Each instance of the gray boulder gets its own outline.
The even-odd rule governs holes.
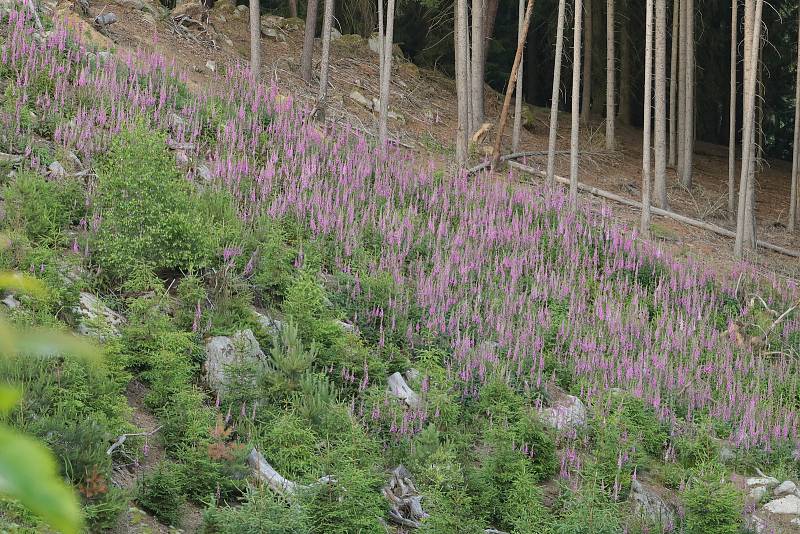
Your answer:
[[[779,497],[792,494],[796,495],[798,490],[797,486],[794,482],[790,480],[786,480],[775,488],[773,492],[774,497]]]
[[[771,501],[764,505],[764,509],[775,514],[787,514],[800,515],[800,497],[792,494]]]
[[[124,317],[112,310],[106,305],[96,296],[86,292],[81,292],[79,298],[79,304],[72,309],[78,319],[77,330],[80,334],[95,337],[101,340],[113,337],[120,337],[120,332],[119,328],[125,323]]]
[[[551,401],[549,406],[545,408],[539,408],[538,411],[541,421],[546,425],[557,430],[563,430],[581,427],[585,426],[587,421],[587,411],[583,402],[578,398],[568,394],[559,388],[552,386],[549,390]]]
[[[670,531],[676,526],[676,516],[675,511],[672,506],[663,499],[655,489],[644,483],[634,479],[631,484],[631,489],[630,498],[633,502],[635,512],[649,521],[660,526],[663,531]]]
[[[213,390],[220,393],[224,392],[226,383],[228,379],[227,369],[233,365],[264,362],[266,358],[258,342],[250,329],[246,329],[229,336],[216,336],[209,339],[205,345],[206,358],[204,369],[206,381]]]

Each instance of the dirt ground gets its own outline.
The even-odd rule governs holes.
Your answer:
[[[249,55],[249,14],[246,6],[235,6],[231,0],[220,1],[208,12],[195,4],[182,4],[170,13],[152,0],[95,0],[90,3],[90,15],[81,17],[86,21],[101,13],[114,12],[120,20],[103,31],[116,48],[154,51],[173,61],[188,74],[191,85],[197,90],[213,83],[219,72],[227,66],[246,61]],[[413,152],[417,160],[432,159],[442,166],[451,164],[456,117],[454,81],[437,72],[420,69],[398,56],[393,63],[390,110],[400,115],[389,123],[390,137]],[[332,43],[328,122],[349,123],[371,137],[376,129],[373,111],[350,97],[355,90],[368,102],[377,96],[379,79],[377,57],[362,37],[345,35]],[[604,151],[604,120],[596,117],[581,133],[581,182],[636,200],[641,196],[642,131],[622,125],[616,126],[619,149],[610,155]],[[694,184],[688,191],[680,183],[672,169],[668,169],[668,193],[670,210],[733,230],[727,219],[727,147],[698,142],[696,146]],[[303,37],[303,21],[262,16],[262,78],[275,80],[281,92],[312,108],[317,94],[317,82],[306,84],[299,75],[299,61]],[[786,232],[791,165],[788,161],[765,162],[758,178],[756,202],[759,239],[794,250],[800,249],[800,234]],[[738,263],[733,256],[732,239],[661,217],[654,217],[653,233],[664,249],[678,256],[689,256],[724,272]],[[761,269],[797,279],[800,275],[800,259],[761,250],[746,259]],[[533,124],[522,132],[519,151],[546,150],[549,109],[533,108]],[[496,120],[502,104],[502,95],[487,89],[485,108],[488,122]],[[613,203],[614,215],[631,227],[638,225],[639,211]],[[205,32],[192,25],[190,32],[176,29],[173,17],[182,13],[203,22]],[[559,114],[558,149],[569,148],[569,114]],[[569,157],[560,156],[557,165],[557,174],[569,175]],[[545,158],[529,158],[531,166],[544,166]],[[75,10],[70,0],[58,5],[59,10]],[[503,139],[506,152],[511,144],[509,127]],[[480,147],[473,151],[473,160],[480,160]],[[321,51],[318,38],[315,61]]]

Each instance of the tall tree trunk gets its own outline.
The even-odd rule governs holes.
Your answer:
[[[579,109],[581,66],[581,28],[583,13],[583,0],[575,0],[574,14],[573,45],[572,95],[571,112],[570,168],[570,177],[569,200],[572,209],[577,212],[578,170],[579,130]]]
[[[695,91],[694,84],[695,59],[694,40],[694,0],[685,0],[686,6],[686,32],[685,36],[686,52],[686,78],[685,106],[684,133],[685,137],[682,182],[685,187],[690,188],[692,184],[694,143],[694,95]]]
[[[484,10],[485,4],[485,0],[472,0],[471,72],[471,99],[472,109],[473,131],[480,127],[484,119],[484,69],[485,65],[484,54],[485,42],[483,33],[485,21]]]
[[[388,114],[390,95],[390,87],[392,67],[393,51],[393,34],[395,7],[395,0],[388,0],[386,14],[385,35],[380,36],[381,45],[379,51],[382,55],[380,78],[379,119],[379,135],[378,140],[382,151],[386,147],[388,136]],[[381,5],[383,0],[377,0]]]
[[[679,36],[678,59],[678,79],[677,110],[678,114],[677,121],[677,139],[676,143],[677,157],[677,175],[683,181],[686,136],[686,94],[687,90],[686,83],[687,50],[686,43],[687,21],[687,0],[679,0],[676,4],[679,10]]]
[[[745,0],[745,45],[744,50],[745,56],[743,114],[742,161],[741,167],[738,204],[736,237],[734,251],[737,258],[742,258],[744,249],[755,249],[755,243],[746,239],[746,228],[751,222],[746,220],[747,207],[750,182],[754,179],[752,162],[755,150],[754,144],[756,77],[756,67],[760,45],[761,19],[763,4],[763,0]]]
[[[678,93],[677,66],[679,38],[679,22],[680,18],[679,13],[679,0],[674,0],[672,12],[672,28],[671,45],[670,68],[669,120],[669,146],[668,165],[675,167],[677,159],[677,103]]]
[[[473,85],[472,80],[471,42],[469,14],[467,14],[467,30],[464,37],[465,43],[465,55],[467,86],[467,112],[468,116],[467,125],[467,130],[466,135],[469,140],[470,135],[477,127],[475,124],[472,106],[472,89]],[[467,13],[469,10],[469,6],[467,6]]]
[[[788,230],[794,232],[798,223],[798,168],[800,165],[800,65],[800,12],[799,10],[798,33],[798,48],[797,53],[796,76],[795,108],[794,123],[793,159],[791,179],[790,202]]]
[[[325,0],[322,33],[322,49],[321,54],[320,77],[319,93],[317,107],[319,119],[324,120],[327,106],[327,93],[329,80],[330,62],[330,48],[332,24],[334,7],[334,0]]]
[[[555,152],[557,137],[558,109],[560,86],[560,81],[563,49],[565,18],[565,0],[559,0],[558,8],[557,29],[554,64],[553,81],[551,97],[551,102],[549,132],[546,184],[550,189],[554,184],[555,160]]]
[[[513,93],[518,79],[519,69],[522,62],[522,58],[534,5],[535,0],[527,0],[527,5],[522,29],[518,37],[517,47],[500,115],[498,120],[497,129],[492,155],[491,166],[492,170],[496,170],[500,160],[501,143]]]
[[[493,35],[498,7],[499,0],[488,0],[485,7],[484,26],[483,34],[484,38],[484,50],[483,52],[484,64],[488,55],[490,45]]]
[[[606,149],[612,150],[616,147],[615,130],[615,87],[616,67],[615,62],[616,58],[615,53],[615,25],[614,0],[607,0],[607,16],[606,54],[607,58],[606,73],[607,78],[606,99]]]
[[[467,11],[466,0],[456,0],[454,21],[455,25],[454,38],[456,82],[458,117],[458,122],[456,136],[456,158],[458,166],[462,168],[466,167],[468,154],[467,133],[469,129],[469,112],[467,66],[467,57],[468,52],[466,43],[467,27]]]
[[[313,52],[316,29],[317,14],[318,4],[318,0],[308,0],[306,17],[304,38],[301,59],[301,76],[306,83],[311,83],[312,79],[312,74]]]
[[[259,0],[250,0],[250,60],[251,70],[256,81],[260,78],[261,60],[261,53],[260,38],[261,34],[260,21],[260,4]]]
[[[297,0],[289,0],[289,13],[291,18],[297,18],[298,14],[297,9]]]
[[[523,51],[523,58],[519,64],[518,80],[516,86],[514,121],[512,135],[512,152],[517,152],[519,144],[522,119],[523,99],[524,65],[524,49]],[[521,34],[524,23],[525,0],[519,0],[518,5],[518,35]]]
[[[654,186],[655,200],[659,207],[666,210],[668,206],[666,179],[667,148],[666,143],[666,18],[666,0],[655,0],[655,121],[654,144],[655,165]]]
[[[739,0],[731,0],[731,6],[732,10],[731,21],[730,66],[729,122],[728,170],[728,215],[730,223],[735,221],[735,196],[736,148],[736,119],[737,87],[736,83],[737,73],[738,24],[738,6]]]
[[[628,30],[630,22],[630,0],[623,0],[623,4],[624,8],[622,20],[622,26],[620,34],[620,42],[621,48],[620,59],[621,63],[620,72],[619,105],[619,111],[618,118],[620,123],[630,127],[631,123],[631,105],[630,101],[631,91],[631,50],[629,32]]]
[[[592,76],[592,45],[593,33],[592,0],[585,0],[583,3],[585,7],[585,15],[581,15],[585,18],[583,41],[584,52],[583,65],[583,89],[581,95],[580,117],[583,124],[588,124],[590,116],[591,110]]]
[[[646,8],[645,65],[643,115],[643,150],[642,173],[642,209],[640,227],[642,234],[649,238],[650,233],[651,181],[651,120],[653,75],[652,77],[653,61],[653,0],[647,0]]]

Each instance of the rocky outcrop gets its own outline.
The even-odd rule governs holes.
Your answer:
[[[631,489],[630,498],[634,505],[634,509],[635,513],[643,517],[653,524],[660,526],[662,531],[670,531],[676,526],[676,512],[673,506],[664,499],[655,488],[644,482],[634,479],[631,483]]]
[[[112,310],[106,305],[96,296],[86,292],[81,292],[79,296],[79,302],[77,306],[72,309],[78,319],[77,330],[80,334],[85,335],[92,336],[102,340],[112,337],[116,337],[120,336],[120,328],[125,322],[124,317]]]
[[[229,336],[216,336],[209,339],[205,344],[206,359],[204,366],[205,378],[210,388],[219,393],[223,392],[228,378],[227,370],[230,366],[247,363],[256,363],[263,362],[266,358],[258,342],[250,329],[246,329]]]
[[[556,386],[550,386],[547,391],[550,398],[549,406],[538,409],[539,416],[542,422],[546,425],[557,430],[563,430],[581,427],[586,425],[587,419],[587,411],[583,402],[578,398],[568,394]]]

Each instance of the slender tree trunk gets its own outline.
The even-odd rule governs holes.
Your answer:
[[[322,34],[322,46],[320,72],[320,82],[317,109],[318,115],[321,120],[324,120],[327,106],[327,93],[329,80],[330,62],[330,50],[331,34],[334,6],[334,0],[325,0],[324,7],[323,25]]]
[[[318,4],[318,0],[308,0],[306,17],[304,38],[301,59],[301,76],[306,83],[311,83],[312,79],[312,74],[313,52],[316,29],[317,14]]]
[[[685,41],[686,47],[686,71],[685,114],[684,125],[685,129],[684,133],[685,137],[684,147],[685,153],[683,162],[684,166],[682,177],[683,185],[688,188],[692,186],[693,164],[694,140],[694,80],[695,62],[694,39],[694,5],[693,0],[685,0],[686,6],[686,28]]]
[[[616,147],[615,130],[615,105],[616,67],[615,63],[616,59],[615,52],[615,19],[614,4],[615,0],[607,0],[607,33],[606,38],[607,58],[606,73],[607,77],[606,100],[606,149],[612,150]]]
[[[686,94],[687,90],[686,83],[687,50],[686,43],[687,21],[687,0],[676,0],[676,5],[679,10],[679,36],[678,59],[678,83],[677,106],[678,117],[677,118],[677,139],[676,143],[677,157],[677,174],[683,183],[686,135]]]
[[[666,182],[666,170],[667,156],[666,133],[667,113],[666,104],[666,0],[655,0],[655,121],[654,144],[655,165],[654,186],[655,200],[659,207],[666,210],[668,205]]]
[[[669,120],[669,145],[668,166],[675,167],[677,159],[677,101],[678,87],[677,72],[679,36],[679,0],[674,0],[672,12],[672,28],[671,45],[670,68]]]
[[[261,53],[260,38],[261,34],[260,21],[260,4],[259,0],[250,0],[250,58],[251,70],[256,81],[260,78],[261,60]]]
[[[471,98],[473,122],[473,131],[480,127],[484,119],[484,68],[485,64],[484,55],[485,42],[483,33],[485,21],[484,9],[486,0],[472,0],[472,8],[471,71],[472,84],[471,91]]]
[[[498,120],[496,136],[493,148],[491,166],[492,170],[496,170],[500,161],[500,155],[502,136],[503,135],[513,93],[518,79],[519,69],[522,62],[522,58],[535,1],[536,0],[527,0],[527,6],[523,23],[523,28],[519,35],[517,47],[499,119]]]
[[[557,137],[558,109],[560,86],[560,81],[563,49],[565,18],[565,0],[559,0],[558,8],[557,29],[554,64],[553,81],[551,99],[548,151],[546,182],[548,188],[552,188],[554,184],[555,160],[555,152]]]
[[[291,18],[297,18],[298,14],[297,9],[297,0],[289,0],[289,13]]]
[[[643,115],[643,150],[642,173],[642,209],[640,227],[642,234],[648,238],[650,234],[651,202],[651,131],[652,90],[653,78],[652,74],[653,66],[653,0],[647,0],[646,7],[645,65]]]
[[[631,123],[631,105],[630,101],[631,91],[631,52],[629,32],[628,30],[630,21],[630,0],[623,0],[624,7],[622,25],[620,36],[621,53],[620,58],[621,63],[619,97],[619,111],[618,118],[620,123],[630,127]]]
[[[798,43],[796,75],[795,111],[794,120],[793,159],[791,179],[790,202],[788,230],[794,232],[798,222],[798,167],[800,164],[800,65],[800,19],[798,22]]]
[[[592,4],[592,0],[585,0],[583,3],[585,7],[585,15],[581,15],[585,18],[583,40],[584,53],[583,64],[583,89],[581,95],[580,119],[583,124],[588,124],[590,116],[591,110],[592,76],[592,41],[593,37],[592,33],[593,27]]]
[[[730,84],[729,107],[729,135],[728,158],[728,215],[730,223],[735,221],[735,191],[736,155],[736,119],[737,87],[736,83],[737,73],[738,24],[738,6],[739,0],[731,0],[731,6],[732,10],[731,21],[730,64]]]
[[[755,148],[754,143],[755,112],[756,66],[760,46],[761,20],[763,5],[763,0],[745,0],[745,45],[744,50],[745,56],[743,114],[742,158],[737,217],[737,227],[734,251],[737,258],[742,258],[744,249],[754,249],[756,244],[746,239],[746,226],[750,224],[746,219],[746,215],[750,181],[754,178],[752,174]]]
[[[469,14],[467,14],[467,31],[464,37],[465,43],[465,55],[467,86],[467,111],[468,117],[466,134],[469,141],[470,134],[478,128],[475,124],[472,106],[472,90],[473,86],[472,79],[471,42],[470,27]],[[469,12],[469,4],[467,7],[467,13]]]
[[[485,68],[485,62],[488,55],[490,45],[493,35],[498,7],[499,0],[488,0],[485,7],[484,28],[483,34],[484,38],[484,49],[483,53],[484,63]]]
[[[380,78],[379,119],[379,145],[382,151],[385,147],[388,139],[388,111],[389,107],[393,52],[393,35],[395,4],[395,0],[388,0],[386,14],[385,35],[381,35],[379,41],[382,43],[379,50],[382,55]],[[378,0],[381,5],[383,0]]]
[[[571,127],[570,158],[570,179],[569,200],[572,210],[577,211],[579,131],[579,109],[581,66],[581,28],[583,13],[583,0],[575,0],[573,38],[573,63],[572,82]]]
[[[469,127],[469,114],[467,66],[466,57],[468,53],[466,44],[467,24],[467,11],[466,0],[456,0],[454,7],[456,12],[454,17],[455,25],[454,38],[455,56],[456,84],[458,115],[458,123],[456,135],[456,159],[459,167],[463,168],[467,166],[468,152],[467,134]]]
[[[523,52],[523,58],[520,63],[516,88],[514,118],[514,122],[512,136],[512,152],[516,152],[519,146],[521,125],[522,121],[523,97],[524,67],[524,49]],[[518,5],[518,35],[521,34],[524,23],[525,0],[519,0]]]

